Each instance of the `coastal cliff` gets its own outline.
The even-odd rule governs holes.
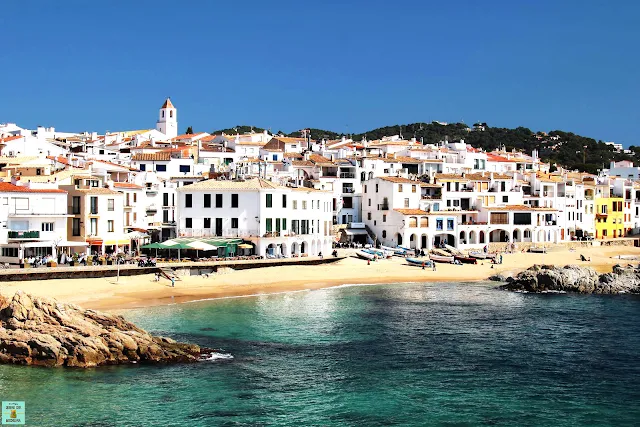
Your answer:
[[[499,288],[507,290],[534,292],[566,292],[592,294],[640,293],[640,270],[630,267],[614,266],[612,272],[599,275],[593,268],[573,265],[562,267],[543,265],[534,265],[533,267],[521,272],[514,277],[506,278],[507,283]]]
[[[47,366],[90,367],[109,365],[135,363],[178,363],[195,362],[200,358],[201,350],[198,345],[179,343],[168,338],[153,336],[119,316],[81,308],[75,305],[58,303],[54,300],[37,297],[18,291],[10,301],[0,295],[0,363]]]

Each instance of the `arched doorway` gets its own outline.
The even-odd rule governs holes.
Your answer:
[[[402,235],[399,233],[397,233],[396,238],[398,247],[399,245],[400,247],[403,243]]]
[[[315,241],[312,241],[311,244],[310,254],[312,255],[316,255],[317,254],[316,243]]]
[[[513,234],[513,242],[520,242],[521,240],[521,234],[520,230],[516,229],[514,229]]]
[[[424,235],[421,235],[421,249],[427,249],[428,247],[428,237],[426,234],[422,234]]]
[[[288,251],[288,246],[286,243],[282,243],[280,246],[281,254],[286,257],[289,257],[290,255]]]
[[[301,244],[301,249],[300,253],[303,254],[307,254],[308,252],[308,243],[305,241],[304,240]]]
[[[470,231],[469,234],[469,244],[476,244],[476,232],[474,231]]]
[[[466,244],[467,242],[466,237],[466,233],[465,231],[461,231],[460,233],[459,240],[460,244]]]
[[[293,242],[291,245],[291,255],[299,255],[300,253],[300,244],[297,242]]]
[[[415,234],[411,234],[410,237],[410,246],[408,246],[412,249],[415,249],[417,246],[417,237]]]
[[[484,244],[485,242],[485,235],[484,231],[480,231],[479,234],[479,242],[480,244]]]
[[[509,242],[510,236],[508,231],[501,229],[495,229],[497,230],[492,230],[489,234],[489,242]]]

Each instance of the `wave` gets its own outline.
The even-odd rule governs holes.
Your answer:
[[[181,304],[187,304],[201,302],[228,299],[246,298],[266,296],[273,295],[295,293],[308,292],[313,289],[301,289],[297,290],[274,292],[269,292],[252,294],[228,296],[204,298],[182,302]]]
[[[206,361],[225,360],[230,360],[235,359],[233,355],[226,353],[222,353],[212,352],[210,353],[201,355],[199,361]]]

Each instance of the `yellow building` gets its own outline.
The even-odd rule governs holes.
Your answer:
[[[597,197],[596,200],[595,226],[596,234],[596,239],[608,239],[620,237],[624,237],[624,215],[623,211],[624,199],[621,197]]]

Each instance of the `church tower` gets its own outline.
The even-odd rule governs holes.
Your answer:
[[[156,128],[158,131],[166,135],[167,139],[175,138],[178,134],[177,117],[177,110],[174,106],[168,97],[161,108],[159,112],[159,120],[157,121]]]

